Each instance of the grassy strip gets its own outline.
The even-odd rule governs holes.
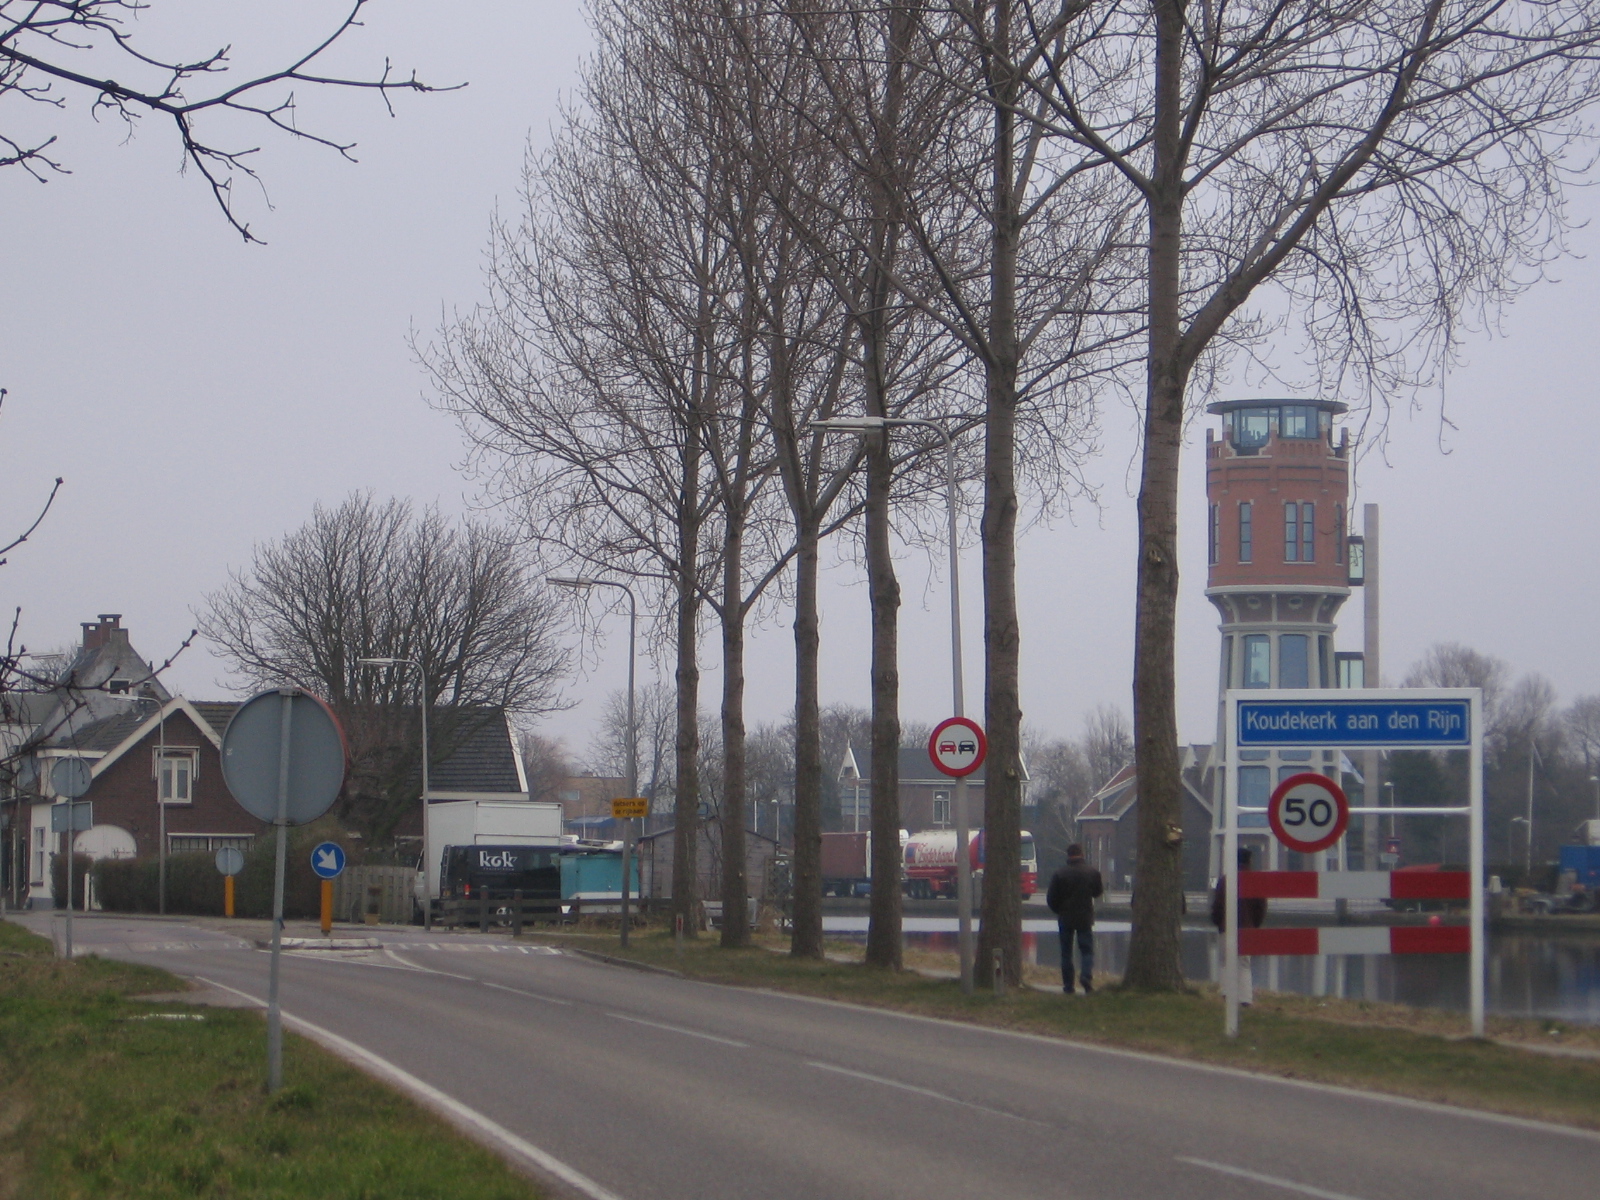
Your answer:
[[[831,947],[829,962],[801,961],[773,951],[780,943],[740,950],[721,950],[714,937],[688,940],[680,956],[667,933],[635,933],[627,950],[619,949],[615,933],[528,934],[532,940],[578,947],[674,970],[703,981],[782,990],[916,1014],[1205,1061],[1211,1063],[1600,1129],[1600,1059],[1552,1057],[1469,1036],[1465,1017],[1392,1005],[1257,992],[1257,1004],[1242,1013],[1240,1036],[1231,1040],[1222,1035],[1222,1003],[1212,989],[1177,995],[1136,993],[1104,986],[1091,996],[1069,997],[1028,988],[999,1000],[987,993],[964,997],[954,981],[908,971],[887,973],[845,959],[859,956],[859,947]],[[1493,1020],[1488,1031],[1494,1038],[1600,1045],[1588,1031],[1566,1029],[1549,1022]]]
[[[542,1193],[508,1166],[405,1098],[300,1037],[285,1036],[285,1088],[271,1099],[264,1094],[265,1029],[259,1012],[139,1002],[129,997],[184,989],[182,981],[164,971],[90,957],[66,964],[53,958],[47,941],[0,920],[0,1191],[0,1200],[75,1200],[92,1197],[331,1197],[394,1200],[448,1196],[455,1200],[535,1200]]]

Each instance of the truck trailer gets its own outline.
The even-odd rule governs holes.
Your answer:
[[[905,892],[912,898],[955,897],[957,888],[957,858],[956,833],[952,830],[927,830],[912,835],[904,842]],[[1021,831],[1021,894],[1025,900],[1037,891],[1037,856],[1033,836],[1027,831]],[[968,843],[969,865],[975,880],[981,880],[985,861],[984,830],[973,831]]]
[[[441,874],[451,847],[473,847],[488,851],[521,847],[543,847],[558,852],[562,842],[562,806],[557,802],[469,800],[427,804],[424,811],[424,851],[418,864],[415,895],[418,912],[437,911],[441,895]],[[507,862],[520,857],[512,853]]]

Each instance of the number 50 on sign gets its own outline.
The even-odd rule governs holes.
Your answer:
[[[1291,776],[1278,785],[1271,797],[1268,810],[1269,823],[1277,839],[1288,848],[1303,853],[1313,853],[1335,844],[1345,833],[1350,818],[1347,796],[1336,782],[1321,774],[1305,772]]]

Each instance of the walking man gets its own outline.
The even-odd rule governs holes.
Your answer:
[[[1079,979],[1086,994],[1092,992],[1094,949],[1093,937],[1094,899],[1103,895],[1103,881],[1099,870],[1086,864],[1082,846],[1075,843],[1067,847],[1067,863],[1052,876],[1046,896],[1048,908],[1057,915],[1063,988],[1066,994],[1074,994],[1072,946],[1075,940],[1079,953]]]

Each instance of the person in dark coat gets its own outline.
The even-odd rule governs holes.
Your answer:
[[[1072,945],[1076,942],[1080,960],[1079,979],[1086,994],[1092,991],[1094,902],[1104,891],[1101,872],[1085,863],[1082,845],[1072,844],[1067,847],[1067,863],[1052,876],[1046,895],[1047,906],[1057,915],[1063,985],[1063,992],[1074,994]]]
[[[1240,928],[1259,928],[1264,922],[1267,909],[1267,899],[1259,897],[1241,897],[1239,901]],[[1253,1001],[1253,985],[1251,961],[1248,956],[1239,954],[1237,982],[1239,1004],[1249,1007]],[[1219,875],[1211,906],[1211,918],[1219,933],[1226,932],[1226,875]],[[1252,869],[1253,855],[1250,849],[1242,847],[1238,850],[1237,865],[1241,872]],[[1228,995],[1230,982],[1224,978],[1222,986],[1223,994]]]

